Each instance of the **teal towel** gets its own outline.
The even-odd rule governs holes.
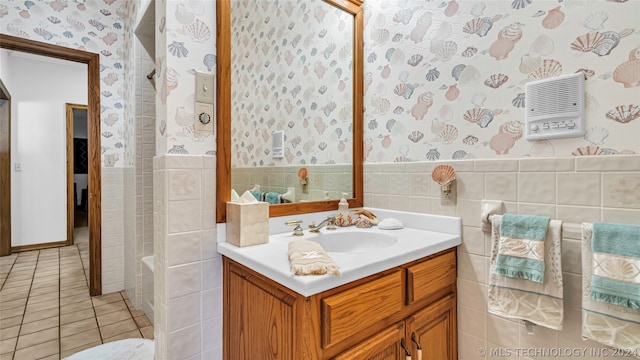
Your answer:
[[[594,223],[592,236],[593,268],[593,274],[591,280],[590,299],[605,302],[634,309],[640,309],[640,279],[637,275],[640,258],[640,226],[605,223]]]
[[[544,273],[545,269],[544,258],[544,243],[550,218],[538,216],[510,214],[506,214],[502,216],[500,228],[500,243],[494,271],[495,274],[505,276],[512,278],[521,278],[540,283],[544,283]]]
[[[279,204],[281,201],[280,202],[281,196],[282,195],[276,192],[267,192],[265,196],[265,201],[269,203],[270,204]]]
[[[254,197],[259,201],[264,201],[264,192],[255,190],[252,190],[251,192]]]
[[[544,241],[550,219],[549,217],[528,215],[504,214],[502,220],[500,229],[501,235],[519,238],[533,239],[535,240]]]

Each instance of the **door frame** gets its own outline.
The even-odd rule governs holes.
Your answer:
[[[101,235],[101,162],[100,139],[100,58],[99,54],[40,42],[4,34],[0,34],[0,48],[18,51],[86,64],[87,68],[88,93],[87,100],[87,115],[89,160],[88,172],[89,194],[89,217],[88,221],[89,227],[89,285],[90,295],[94,296],[102,293]]]
[[[88,105],[70,103],[66,103],[66,146],[67,160],[66,164],[67,184],[67,236],[66,245],[69,246],[74,244],[74,235],[76,203],[77,200],[75,196],[74,187],[75,182],[74,179],[75,158],[74,147],[74,122],[75,124],[74,113],[75,110],[83,110],[87,111]]]
[[[8,100],[8,118],[0,118],[0,128],[7,128],[6,133],[0,133],[0,226],[0,256],[6,256],[11,254],[11,97],[9,92],[0,78],[0,100]]]

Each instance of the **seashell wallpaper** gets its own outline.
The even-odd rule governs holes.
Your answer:
[[[640,9],[640,1],[617,2],[598,0],[431,1],[417,0],[394,1],[384,0],[368,0],[364,2],[365,76],[365,159],[367,163],[479,158],[640,153],[640,145],[633,135],[640,133],[640,26],[637,20]],[[586,132],[584,137],[530,142],[524,139],[524,122],[525,84],[530,81],[579,72],[585,74],[586,106]]]
[[[114,158],[123,159],[128,144],[124,140],[124,111],[125,103],[123,99],[124,91],[124,39],[129,12],[124,1],[27,1],[7,0],[0,3],[0,33],[61,46],[83,50],[100,54],[101,104],[101,138],[102,154],[114,154]],[[124,166],[120,160],[114,165],[118,167]],[[115,146],[124,143],[123,147]]]
[[[343,164],[352,162],[352,138],[351,134],[352,102],[352,16],[320,0],[306,0],[266,1],[232,1],[232,60],[232,165],[236,167],[259,166],[273,164]],[[271,152],[271,132],[284,130],[284,159],[273,159]],[[391,91],[408,99],[413,91],[410,83],[402,83]],[[389,38],[387,29],[375,33],[373,42],[383,43]],[[411,61],[417,64],[423,59],[418,53]]]

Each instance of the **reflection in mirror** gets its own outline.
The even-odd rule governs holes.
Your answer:
[[[217,222],[225,222],[225,203],[231,198],[231,188],[239,193],[254,189],[256,196],[272,203],[289,203],[269,207],[271,216],[337,209],[337,200],[345,192],[352,206],[362,206],[362,12],[360,0],[296,0],[272,1],[217,1],[218,41],[218,66],[217,113],[218,123]]]
[[[231,100],[232,188],[240,193],[251,189],[257,197],[272,203],[291,202],[339,198],[343,192],[352,198],[352,132],[354,20],[353,15],[322,0],[300,1],[289,0],[285,1],[231,1]],[[301,169],[307,174],[303,177],[298,176]]]

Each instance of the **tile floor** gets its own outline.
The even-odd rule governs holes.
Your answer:
[[[17,253],[4,257],[0,257],[0,360],[60,359],[87,348],[111,341],[128,338],[153,338],[153,327],[142,311],[135,309],[124,291],[90,298],[87,281],[88,263],[88,242],[83,240],[81,228],[80,236],[76,236],[76,245],[65,247]]]

